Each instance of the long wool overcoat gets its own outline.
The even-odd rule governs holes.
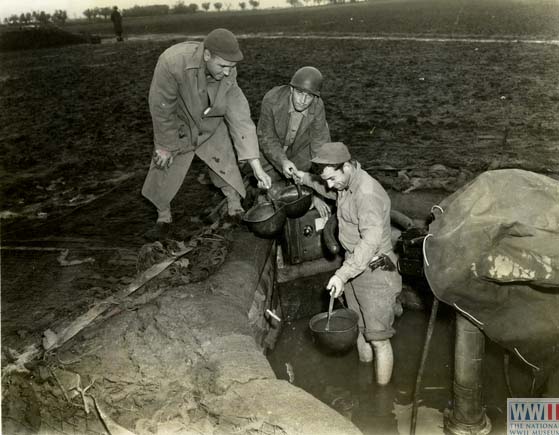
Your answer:
[[[216,173],[244,197],[245,189],[237,162],[260,157],[255,125],[251,119],[248,101],[236,81],[236,68],[232,69],[230,75],[218,81],[206,77],[205,62],[203,58],[204,44],[196,42],[183,42],[168,48],[159,58],[151,84],[149,96],[149,105],[153,123],[154,141],[155,147],[170,151],[176,156],[173,164],[168,169],[159,169],[152,163],[141,193],[160,209],[167,208],[183,182],[193,157],[197,155]]]

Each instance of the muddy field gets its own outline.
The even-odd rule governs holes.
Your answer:
[[[151,226],[156,213],[139,195],[149,162],[152,140],[147,94],[157,57],[167,46],[179,41],[148,37],[139,40],[0,54],[0,145],[3,158],[0,175],[2,202],[2,365],[14,360],[9,350],[40,342],[44,330],[65,324],[96,302],[131,282],[143,265],[137,262],[145,231]],[[521,168],[559,178],[559,44],[515,41],[458,41],[394,40],[308,36],[304,38],[274,38],[248,37],[241,41],[246,60],[239,67],[239,82],[250,103],[254,120],[258,118],[261,96],[274,85],[287,83],[294,70],[305,64],[317,66],[325,76],[323,95],[333,139],[346,142],[362,164],[390,190],[410,196],[410,205],[416,192],[435,191],[440,195],[450,193],[482,171],[500,168]],[[163,285],[176,289],[172,296],[204,300],[211,293],[204,279],[220,265],[228,245],[229,229],[207,230],[199,216],[218,203],[221,196],[205,182],[203,166],[197,161],[174,205],[181,240],[210,233],[210,239],[198,239],[197,249],[188,259],[196,266],[184,274],[177,271],[145,290],[144,299],[155,300]],[[185,405],[169,383],[166,398],[156,394],[154,384],[146,383],[139,397],[129,398],[122,383],[111,390],[109,380],[101,388],[117,409],[123,425],[139,433],[157,433],[156,419],[169,421],[177,413],[197,424],[195,433],[211,433],[212,419],[192,402]],[[37,413],[42,406],[49,409],[51,421],[73,421],[74,415],[63,414],[61,391],[32,395],[30,383],[42,383],[51,376],[37,365],[32,379],[3,380],[3,397],[29,397],[25,404],[3,409],[5,428],[31,434],[38,430]],[[142,318],[131,323],[115,323],[96,344],[121,343],[110,365],[117,375],[119,358],[128,359],[138,344],[135,335],[120,341],[124,328],[143,328]],[[104,351],[93,348],[95,331],[78,344],[83,353],[79,365],[80,373],[95,373],[103,362]],[[559,16],[549,1],[518,33],[527,38],[552,36],[540,25]],[[169,413],[140,422],[131,409],[149,402],[153,409],[167,400]],[[479,29],[494,29],[493,37],[510,37],[509,28],[481,22]],[[72,267],[63,267],[62,248],[70,248],[69,260],[94,259]],[[201,320],[171,311],[164,315],[184,322]],[[424,33],[420,26],[412,33],[407,27],[394,32],[412,37]],[[459,34],[487,36],[487,32],[474,28],[460,30]],[[57,365],[62,368],[73,356],[60,354]],[[71,430],[62,426],[61,433],[80,433],[84,428],[78,425]],[[215,24],[209,21],[195,31],[210,30]],[[86,427],[88,433],[101,433],[101,427]],[[163,344],[151,343],[154,355]],[[542,31],[530,34],[530,25]]]
[[[454,36],[495,37],[511,39],[558,39],[559,6],[557,0],[475,0],[467,1],[427,0],[371,0],[365,2],[330,5],[325,2],[320,6],[261,10],[229,11],[207,14],[202,12],[188,15],[171,15],[164,17],[125,17],[125,33],[132,35],[151,33],[157,34],[184,33],[202,35],[207,32],[209,19],[215,27],[226,27],[239,34],[261,34],[280,33],[301,35],[318,34],[326,35],[341,34],[398,35],[433,36],[450,35]],[[71,23],[67,26],[74,31],[110,35],[112,31],[111,22]]]
[[[396,41],[329,39],[253,39],[242,41],[247,60],[239,66],[239,81],[250,102],[254,118],[258,117],[261,96],[272,86],[288,82],[292,72],[302,64],[316,65],[326,77],[323,93],[333,138],[348,143],[365,166],[398,169],[426,169],[435,164],[442,164],[451,169],[478,173],[489,168],[516,167],[554,175],[558,170],[558,91],[559,46],[550,44]],[[72,205],[100,192],[129,175],[145,170],[151,151],[151,122],[147,106],[147,92],[157,57],[172,41],[93,45],[6,54],[2,55],[2,172],[3,210],[27,215],[52,212],[53,203]],[[402,190],[409,188],[403,180]]]

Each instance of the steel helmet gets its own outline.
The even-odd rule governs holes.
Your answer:
[[[317,69],[308,65],[297,70],[294,74],[291,80],[290,85],[295,88],[312,94],[316,96],[320,97],[320,91],[323,79],[321,72]]]

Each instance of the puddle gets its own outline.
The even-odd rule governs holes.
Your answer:
[[[288,311],[294,307],[303,317],[286,322],[275,349],[267,356],[278,378],[286,380],[308,392],[349,419],[365,434],[409,434],[412,396],[429,316],[429,311],[405,311],[395,324],[397,335],[392,339],[395,361],[392,381],[387,387],[379,387],[374,381],[372,364],[359,363],[356,347],[340,354],[329,353],[319,348],[314,341],[309,326],[310,317],[318,312],[327,310],[327,302],[318,292],[324,277],[319,275],[314,286],[306,279],[295,298],[292,290],[298,287],[297,282],[282,284],[282,306],[288,305]],[[454,327],[454,312],[449,306],[441,306],[439,311],[421,387],[416,433],[432,435],[442,434],[443,412],[452,402]],[[484,366],[484,393],[488,415],[492,421],[494,434],[506,433],[506,416],[502,411],[506,406],[507,389],[504,381],[503,360],[503,349],[486,339],[486,356]],[[527,371],[516,364],[510,371],[516,385],[530,385]],[[286,319],[297,317],[297,314],[283,313]],[[304,302],[304,295],[311,299]]]
[[[443,413],[436,409],[423,406],[419,406],[417,412],[417,424],[415,430],[416,435],[444,435],[443,424]],[[408,435],[410,432],[410,428],[412,409],[412,405],[402,405],[394,404],[394,412],[396,416],[398,427],[398,433],[401,435]]]

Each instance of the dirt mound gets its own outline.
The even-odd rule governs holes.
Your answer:
[[[16,30],[10,30],[0,34],[0,51],[12,51],[28,49],[33,49],[54,47],[87,43],[93,42],[91,36],[80,35],[69,32],[56,27],[32,27],[30,28],[19,28]]]

